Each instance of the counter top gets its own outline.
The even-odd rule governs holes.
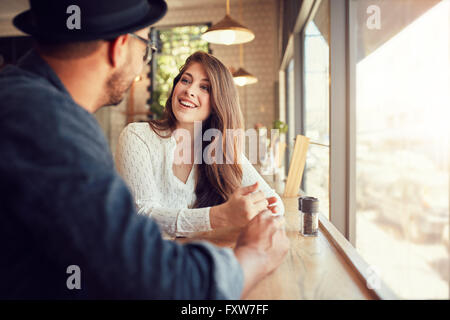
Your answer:
[[[353,247],[323,215],[319,217],[319,235],[315,237],[304,237],[299,232],[299,217],[296,198],[283,198],[286,210],[285,214],[287,235],[290,241],[290,249],[283,263],[272,273],[255,286],[246,298],[260,300],[292,299],[296,300],[313,299],[397,299],[392,292],[373,272],[370,267],[359,255]],[[233,248],[238,235],[238,230],[228,228],[206,233],[200,233],[188,238],[177,238],[176,242],[183,243],[192,241],[205,240],[224,247]]]

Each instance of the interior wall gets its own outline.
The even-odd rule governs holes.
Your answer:
[[[239,87],[239,97],[245,121],[246,128],[252,128],[255,124],[260,123],[270,128],[275,119],[278,102],[276,95],[278,76],[277,62],[278,58],[278,12],[279,0],[242,0],[242,23],[255,33],[255,39],[251,42],[243,45],[244,51],[244,68],[258,78],[258,83],[243,87]],[[208,6],[195,6],[184,8],[171,8],[169,0],[169,10],[167,14],[156,26],[170,26],[203,23],[216,23],[224,17],[226,12],[225,2]],[[228,67],[239,68],[239,45],[226,46],[210,44],[212,53]],[[230,13],[233,18],[240,21],[240,14],[239,1],[230,1]]]

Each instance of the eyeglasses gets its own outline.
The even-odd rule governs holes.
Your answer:
[[[146,64],[147,64],[151,61],[153,54],[153,53],[157,51],[157,49],[153,42],[144,38],[139,36],[139,35],[132,33],[130,33],[128,34],[139,40],[145,43],[146,47],[146,51],[144,56],[143,59],[145,63]]]

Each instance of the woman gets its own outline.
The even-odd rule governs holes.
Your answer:
[[[243,226],[262,210],[269,209],[274,213],[283,214],[284,208],[280,198],[267,184],[243,155],[239,143],[231,143],[226,147],[227,129],[239,129],[243,127],[237,92],[231,73],[218,59],[204,52],[196,52],[188,58],[173,82],[173,87],[165,107],[163,120],[129,124],[120,135],[116,158],[118,170],[133,192],[139,213],[150,216],[156,220],[164,231],[171,235],[182,236],[193,232],[208,231],[225,226],[238,227]],[[202,132],[211,128],[222,137],[209,140],[213,142],[202,141]],[[219,152],[223,152],[223,159],[234,160],[221,164],[218,160]],[[199,150],[201,155],[210,154],[199,161],[193,154]],[[189,161],[179,161],[180,155],[184,159]],[[212,146],[218,147],[211,153]]]

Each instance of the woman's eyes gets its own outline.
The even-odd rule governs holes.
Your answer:
[[[207,85],[200,85],[200,88],[205,91],[210,92],[210,87]],[[187,84],[191,83],[191,81],[190,80],[186,78],[182,78],[181,81],[182,83]]]

